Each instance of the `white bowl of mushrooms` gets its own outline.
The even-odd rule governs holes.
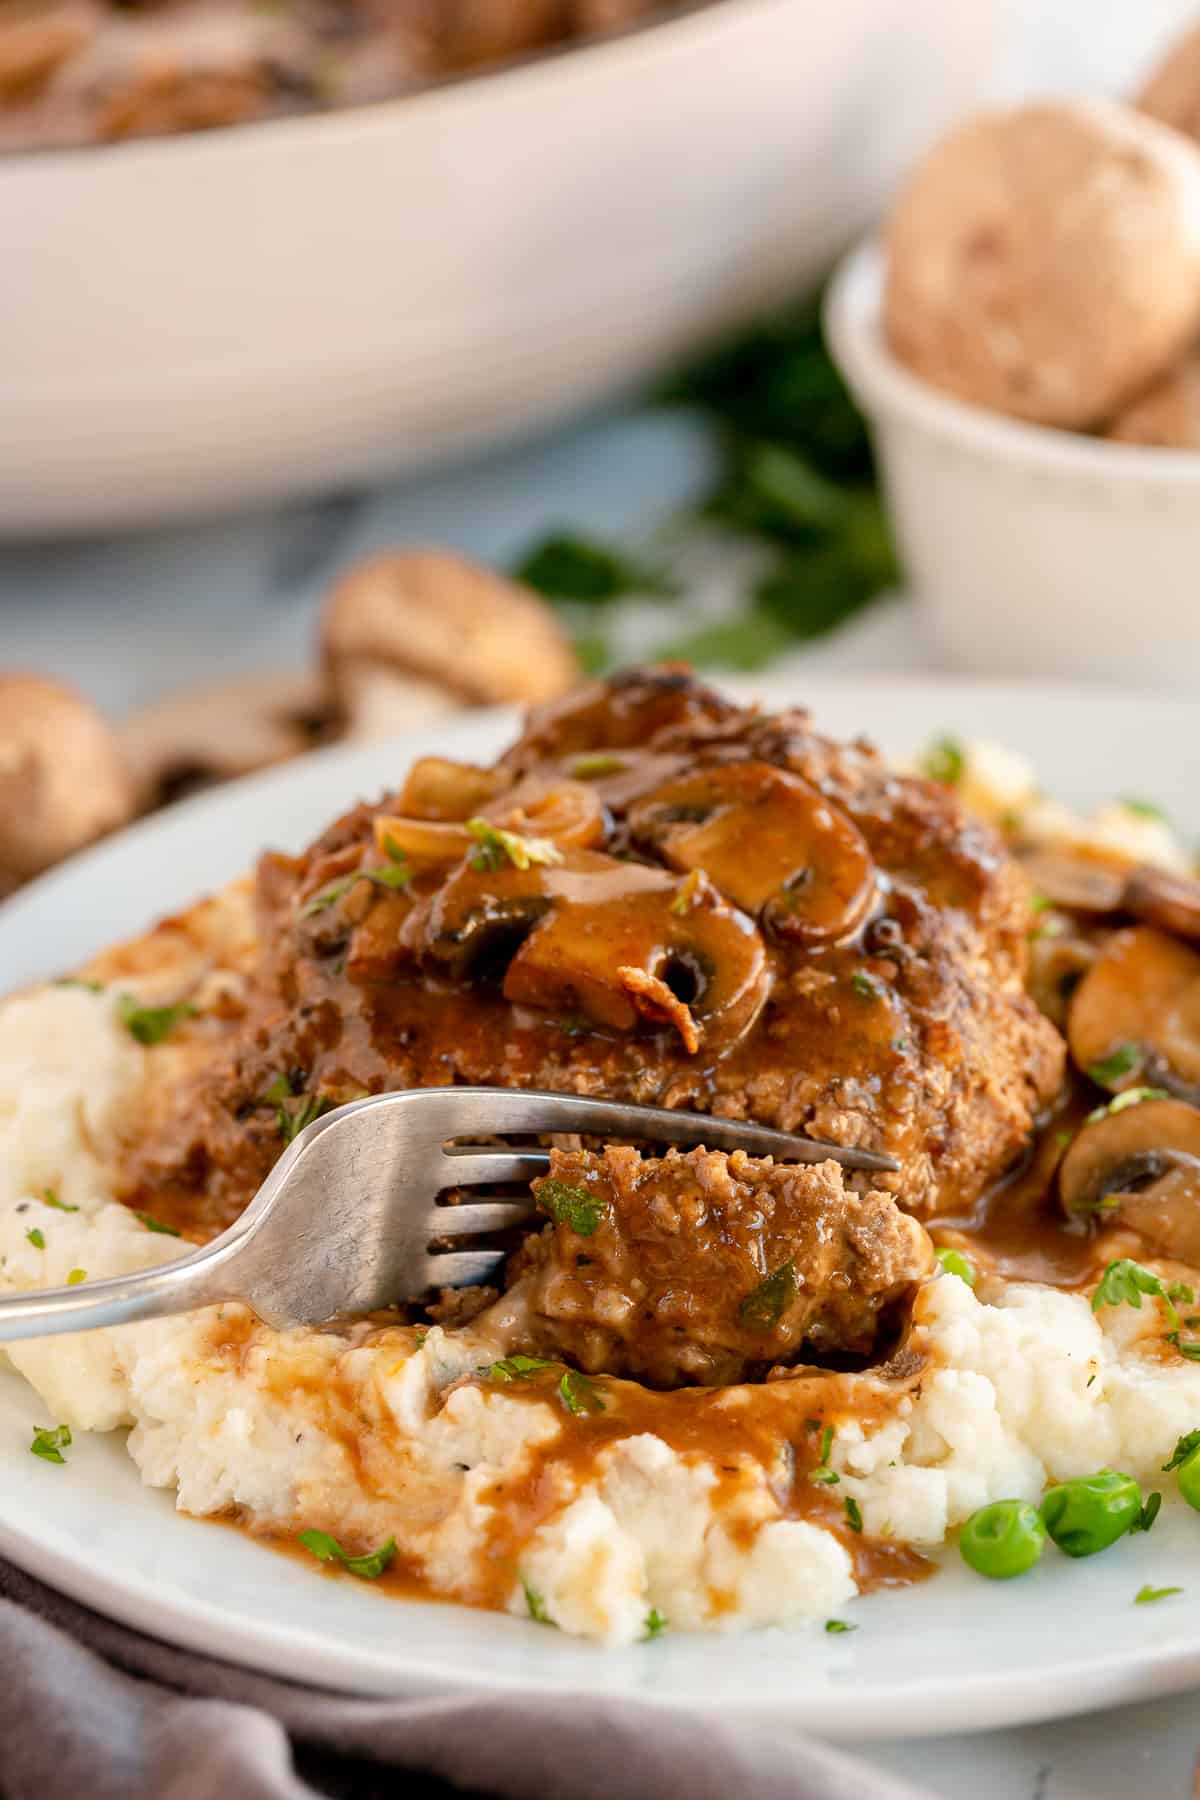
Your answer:
[[[826,322],[834,355],[871,423],[900,546],[929,634],[948,664],[975,672],[1056,674],[1190,690],[1200,681],[1200,608],[1196,601],[1200,525],[1200,147],[1187,133],[1139,108],[1063,100],[973,118],[933,149],[901,192],[880,240],[862,247],[843,264],[828,296]],[[1200,41],[1187,48],[1200,119]],[[1143,95],[1143,105],[1162,91],[1162,70]]]

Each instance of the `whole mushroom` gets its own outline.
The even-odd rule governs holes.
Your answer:
[[[1140,111],[1200,142],[1200,26],[1196,26],[1177,41],[1151,73],[1136,96],[1134,103]]]
[[[383,737],[465,705],[539,702],[557,697],[579,680],[579,666],[566,634],[553,614],[530,589],[449,552],[427,549],[381,553],[360,563],[343,576],[330,595],[322,624],[322,655],[329,682],[349,737]]]
[[[1192,351],[1113,421],[1106,434],[1111,441],[1179,449],[1200,449],[1200,353]]]
[[[884,305],[886,334],[894,354],[924,379],[968,402],[1035,422],[1075,430],[1098,428],[1169,369],[1200,328],[1200,150],[1158,121],[1114,103],[1044,102],[976,118],[949,134],[920,164],[897,200],[887,232],[888,269]]]
[[[90,702],[70,686],[29,674],[14,672],[0,675],[0,896],[128,820],[135,811],[134,787],[112,729]]]

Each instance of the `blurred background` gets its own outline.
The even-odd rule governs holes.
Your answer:
[[[463,704],[533,697],[548,683],[644,655],[680,656],[713,669],[927,671],[959,662],[909,597],[867,430],[826,350],[817,295],[836,257],[870,230],[913,161],[952,123],[982,103],[1048,92],[1129,94],[1197,10],[1185,0],[711,0],[698,6],[619,0],[0,0],[0,392],[0,666],[74,684],[116,729],[133,781],[110,821],[340,736],[391,733]],[[473,571],[395,559],[417,545],[447,548],[534,590],[552,623],[507,670],[470,651],[479,621],[515,604],[508,580],[472,587]]]

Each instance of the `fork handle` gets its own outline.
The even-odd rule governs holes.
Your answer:
[[[174,1314],[236,1298],[229,1265],[237,1245],[229,1245],[230,1233],[176,1261],[138,1273],[0,1298],[0,1343],[117,1325]]]

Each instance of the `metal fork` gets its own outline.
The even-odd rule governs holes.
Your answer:
[[[522,1223],[537,1211],[531,1196],[446,1205],[435,1198],[444,1191],[488,1184],[527,1183],[548,1169],[549,1152],[482,1145],[477,1139],[502,1134],[579,1134],[746,1152],[801,1164],[833,1159],[852,1170],[889,1171],[898,1167],[894,1159],[716,1117],[536,1091],[446,1087],[392,1092],[355,1101],[314,1121],[297,1135],[242,1216],[215,1241],[175,1261],[138,1274],[0,1298],[0,1341],[113,1326],[225,1302],[244,1302],[270,1326],[315,1325],[421,1298],[434,1289],[483,1282],[508,1254],[503,1248],[441,1248]]]

